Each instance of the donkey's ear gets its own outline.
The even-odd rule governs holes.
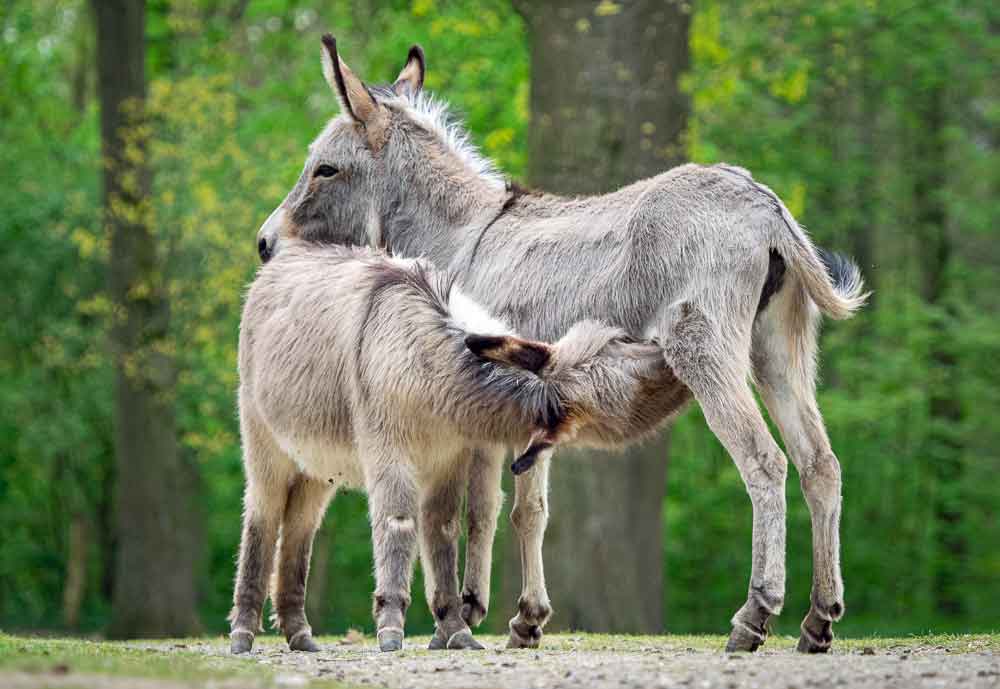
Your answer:
[[[395,81],[393,85],[395,91],[401,95],[416,95],[422,89],[425,73],[425,62],[424,53],[421,47],[415,44],[411,47],[405,64]]]
[[[340,102],[341,109],[367,128],[378,127],[384,118],[379,106],[362,81],[350,69],[338,55],[336,39],[328,32],[322,38],[324,48],[322,52],[322,63],[324,76]]]
[[[540,371],[549,361],[552,355],[552,346],[546,343],[526,340],[511,336],[500,336],[471,334],[466,336],[465,343],[468,349],[479,357],[502,364],[528,370],[534,372]]]

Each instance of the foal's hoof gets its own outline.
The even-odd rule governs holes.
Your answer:
[[[314,652],[320,651],[320,647],[315,642],[309,631],[303,631],[292,636],[288,641],[289,648],[293,651]]]
[[[511,620],[509,624],[510,632],[507,648],[515,649],[522,648],[538,648],[542,634],[542,628],[538,625],[531,625],[521,622],[517,622],[516,618]]]
[[[828,621],[819,621],[818,629],[811,629],[809,623],[810,621],[808,617],[803,623],[801,627],[801,633],[797,648],[798,651],[804,653],[827,653],[832,645],[834,636],[832,628],[832,623]]]
[[[741,652],[754,652],[763,644],[766,638],[766,633],[759,633],[742,626],[734,626],[724,651],[728,653]]]
[[[231,653],[235,655],[248,653],[251,651],[254,639],[253,633],[242,631],[231,632]]]
[[[483,650],[486,648],[473,637],[471,631],[467,630],[462,630],[452,635],[447,643],[447,649],[452,650]]]
[[[403,642],[404,634],[402,629],[394,628],[384,628],[378,632],[377,636],[380,650],[384,652],[392,652],[401,650],[403,647]]]

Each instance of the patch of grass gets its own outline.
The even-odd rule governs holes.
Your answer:
[[[208,655],[188,648],[189,644],[204,643],[206,639],[184,639],[143,642],[115,642],[78,639],[14,636],[0,633],[0,678],[4,672],[21,672],[43,674],[80,674],[127,678],[166,680],[177,686],[201,686],[206,680],[215,680],[224,686],[235,681],[241,686],[267,687],[275,685],[275,672],[270,668],[245,659],[222,655]],[[307,685],[314,689],[342,689],[344,685],[329,681],[313,680]]]

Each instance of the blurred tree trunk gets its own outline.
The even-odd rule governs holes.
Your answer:
[[[70,518],[67,548],[67,562],[63,593],[63,620],[67,629],[77,629],[79,622],[79,615],[85,591],[88,554],[88,525],[86,515],[81,511],[74,511]]]
[[[515,2],[528,23],[531,47],[531,125],[529,131],[529,182],[543,189],[564,194],[602,193],[665,170],[684,159],[683,133],[688,111],[687,99],[679,92],[679,79],[688,66],[689,5],[678,2],[577,2]],[[554,609],[553,626],[597,631],[658,632],[664,625],[663,520],[668,445],[666,433],[659,440],[620,455],[585,451],[560,452],[552,465],[551,518],[545,542],[546,576]],[[518,561],[516,541],[508,551],[510,561]],[[506,591],[519,590],[519,580],[508,584]]]
[[[168,339],[169,311],[164,277],[151,224],[150,194],[152,173],[147,156],[149,124],[146,118],[145,43],[145,3],[141,0],[93,0],[97,37],[97,54],[103,160],[105,221],[110,234],[109,286],[112,303],[111,343],[116,367],[115,410],[116,495],[115,500],[117,544],[110,633],[111,637],[182,636],[197,631],[195,562],[199,541],[197,510],[193,509],[197,477],[191,465],[182,460],[176,439],[174,409],[175,370]]]
[[[948,162],[946,138],[945,89],[941,82],[919,93],[913,108],[916,127],[912,135],[914,150],[914,196],[924,296],[927,302],[937,308],[934,316],[938,322],[930,353],[931,376],[929,399],[930,420],[928,458],[934,483],[932,504],[937,546],[934,567],[933,590],[937,611],[941,614],[957,618],[965,613],[962,579],[956,573],[963,571],[968,549],[963,528],[962,454],[963,446],[961,434],[962,410],[958,394],[959,382],[955,380],[956,359],[949,332],[954,320],[953,310],[947,302],[950,266],[954,247],[949,233],[946,203]]]

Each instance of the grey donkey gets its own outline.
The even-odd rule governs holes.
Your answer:
[[[456,274],[464,291],[527,337],[552,340],[580,319],[592,318],[620,327],[635,337],[661,339],[667,364],[699,403],[710,427],[733,458],[747,487],[753,509],[752,562],[747,600],[734,615],[727,650],[754,650],[765,640],[767,620],[782,610],[785,590],[786,457],[770,433],[749,385],[752,379],[785,441],[812,516],[813,578],[810,608],[801,626],[800,651],[825,652],[832,645],[832,624],[845,612],[838,543],[842,478],[815,399],[817,334],[820,312],[838,320],[850,317],[866,300],[859,271],[851,261],[818,250],[778,197],[741,167],[687,164],[605,195],[577,199],[524,191],[508,183],[472,145],[442,103],[423,93],[424,53],[415,46],[394,84],[368,87],[345,64],[328,34],[322,52],[323,71],[342,109],[311,145],[302,176],[258,232],[258,250],[265,261],[294,237],[312,242],[384,246],[397,256],[422,256]],[[523,588],[510,629],[510,646],[536,646],[551,611],[542,565],[542,541],[547,518],[547,450],[534,469],[517,477],[511,518],[521,543]],[[489,471],[470,475],[467,515],[469,535],[463,595],[466,620],[475,625],[485,616],[489,596],[488,563],[500,492]],[[500,462],[488,446],[473,448],[483,462]]]
[[[317,650],[303,608],[312,540],[329,500],[341,486],[367,490],[375,559],[374,616],[381,650],[401,649],[416,544],[420,533],[429,605],[437,623],[434,648],[480,648],[463,617],[457,570],[459,507],[469,476],[484,472],[500,473],[500,465],[476,461],[469,447],[530,447],[527,456],[564,442],[607,447],[648,434],[664,421],[663,409],[677,409],[688,397],[655,343],[635,342],[620,329],[584,320],[553,344],[521,339],[455,288],[452,279],[417,261],[393,259],[368,249],[311,246],[292,241],[260,271],[247,296],[241,325],[239,351],[239,407],[246,479],[244,521],[231,622],[232,652],[248,652],[259,629],[272,562],[277,566],[271,592],[276,622],[293,650]]]

